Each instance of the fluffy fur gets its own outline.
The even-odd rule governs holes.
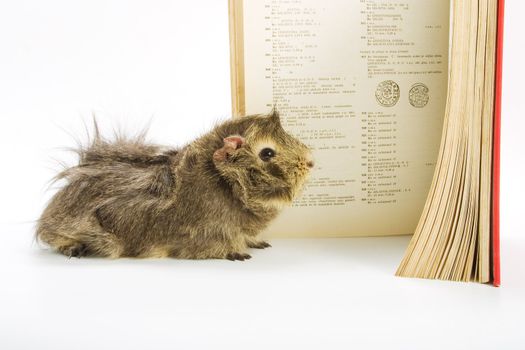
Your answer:
[[[312,164],[308,147],[284,131],[276,111],[268,116],[258,115],[229,120],[181,149],[168,149],[145,143],[143,136],[133,140],[118,138],[111,142],[102,138],[97,131],[93,141],[87,148],[79,150],[79,164],[58,174],[58,178],[66,180],[67,184],[53,197],[37,223],[36,237],[64,255],[78,257],[90,255],[115,258],[124,257],[168,257],[190,259],[226,258],[232,260],[248,260],[247,248],[266,248],[269,244],[255,238],[278,213],[283,204],[289,204],[301,188]],[[259,151],[266,147],[272,147],[277,154],[268,161],[260,160]]]

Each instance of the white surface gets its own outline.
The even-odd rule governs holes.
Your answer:
[[[230,97],[226,1],[113,1],[93,0],[88,2],[20,0],[0,3],[0,157],[2,161],[0,189],[0,277],[0,349],[211,348],[311,348],[346,349],[351,348],[524,349],[525,288],[523,218],[524,127],[523,108],[524,54],[522,19],[525,3],[517,0],[507,0],[502,159],[502,287],[402,279],[392,276],[407,244],[408,237],[370,239],[274,241],[272,249],[254,252],[252,260],[245,262],[214,261],[132,260],[68,259],[40,249],[32,243],[33,224],[53,190],[45,192],[47,182],[59,168],[53,158],[73,162],[73,157],[57,148],[75,146],[70,134],[83,138],[83,123],[95,110],[104,129],[120,124],[132,132],[152,119],[150,138],[161,143],[182,144],[207,128],[212,121],[230,116]]]
[[[327,240],[275,240],[271,249],[253,252],[253,258],[245,262],[215,261],[137,260],[68,259],[31,245],[26,229],[12,228],[10,237],[1,243],[8,245],[0,259],[3,268],[0,328],[2,349],[224,349],[348,349],[352,348],[409,349],[524,349],[523,326],[525,283],[522,277],[525,242],[516,238],[506,241],[503,247],[506,265],[504,288],[495,288],[484,285],[395,278],[393,272],[408,242],[408,237],[339,239]]]

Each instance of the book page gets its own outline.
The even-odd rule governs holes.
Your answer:
[[[266,234],[275,237],[386,235],[409,234],[413,233],[424,205],[436,163],[442,130],[447,88],[450,2],[441,0],[324,0],[243,0],[242,5],[243,53],[244,91],[245,111],[246,115],[268,113],[275,104],[281,115],[284,128],[311,146],[316,164],[304,192],[268,229]]]

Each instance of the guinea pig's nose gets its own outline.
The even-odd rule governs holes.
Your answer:
[[[313,168],[315,164],[311,154],[312,153],[308,153],[306,159],[306,164],[309,168]]]

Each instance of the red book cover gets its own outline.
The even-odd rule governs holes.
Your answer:
[[[493,151],[493,181],[492,226],[492,248],[493,270],[493,286],[499,286],[500,284],[500,195],[500,145],[501,123],[502,66],[503,44],[504,12],[504,0],[499,0],[498,5],[498,19],[496,51],[495,91],[494,120]]]

